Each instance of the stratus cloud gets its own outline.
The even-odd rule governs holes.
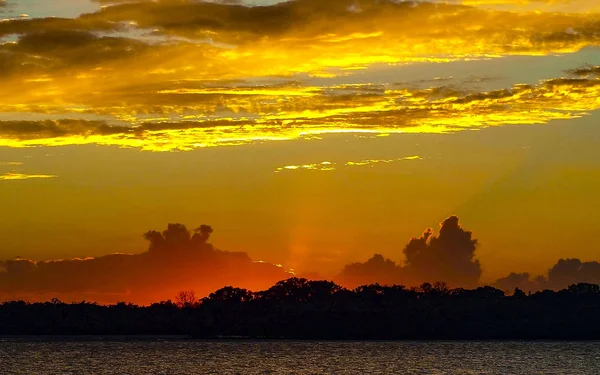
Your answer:
[[[458,217],[452,216],[441,223],[439,234],[435,236],[432,229],[428,229],[421,237],[412,239],[404,248],[405,264],[401,266],[390,260],[380,255],[376,255],[365,263],[354,263],[345,267],[336,280],[346,286],[355,286],[373,283],[413,285],[418,285],[423,282],[441,281],[455,287],[472,287],[477,286],[482,272],[479,261],[474,257],[478,241],[472,238],[472,233],[463,229],[459,223]]]
[[[227,252],[216,249],[208,242],[213,229],[205,225],[199,227],[193,233],[181,224],[170,224],[164,232],[150,231],[143,236],[150,242],[148,251],[136,255],[116,254],[93,258],[45,261],[35,261],[23,259],[0,261],[0,299],[49,300],[56,297],[65,300],[91,300],[106,303],[121,301],[148,303],[173,298],[179,290],[194,289],[200,298],[226,285],[259,288],[264,288],[291,275],[280,267],[266,263],[254,263],[246,253]]]

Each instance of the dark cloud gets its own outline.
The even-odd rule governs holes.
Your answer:
[[[430,228],[421,237],[411,239],[404,249],[405,262],[403,266],[376,254],[366,262],[348,264],[335,280],[346,287],[354,287],[367,284],[378,283],[386,285],[398,284],[415,286],[425,282],[439,281],[447,283],[451,286],[473,288],[479,285],[482,269],[479,261],[475,258],[478,241],[472,238],[472,233],[461,228],[458,217],[452,216],[444,221],[437,236]],[[583,262],[578,259],[560,259],[545,275],[533,276],[526,272],[521,273],[513,272],[506,276],[495,281],[492,286],[509,293],[518,288],[524,291],[538,291],[546,289],[559,290],[567,288],[571,285],[581,283],[600,284],[600,261]]]
[[[122,25],[117,24],[98,19],[75,19],[52,17],[47,18],[19,19],[11,19],[0,23],[0,37],[13,34],[22,35],[33,33],[57,31],[61,30],[82,31],[101,31],[118,30],[122,28]]]
[[[540,285],[535,281],[531,279],[531,275],[526,272],[524,273],[511,273],[507,276],[499,279],[493,284],[493,286],[506,292],[511,292],[518,288],[524,291],[534,291],[540,289]],[[544,282],[541,277],[538,281]]]
[[[406,260],[404,266],[400,266],[380,255],[376,255],[365,263],[355,263],[347,266],[338,277],[339,281],[345,285],[355,286],[370,283],[419,285],[423,282],[440,281],[445,282],[452,286],[469,287],[477,286],[482,273],[480,263],[475,257],[475,252],[477,245],[477,240],[473,239],[471,231],[466,231],[460,226],[458,217],[452,215],[441,224],[439,235],[435,236],[432,229],[427,230],[421,237],[412,239],[406,246],[403,251]]]
[[[466,231],[460,226],[458,217],[452,216],[442,222],[438,237],[434,235],[433,230],[428,230],[419,238],[413,238],[405,248],[404,253],[406,260],[405,270],[411,279],[425,281],[435,278],[435,281],[442,281],[454,286],[473,287],[477,285],[482,273],[479,260],[475,259],[475,252],[478,242],[472,238],[472,232]]]
[[[576,68],[578,69],[568,70],[567,72],[573,75],[581,77],[594,77],[592,76],[600,77],[600,66],[584,66],[586,67]]]
[[[25,34],[15,43],[0,45],[0,76],[12,76],[17,74],[28,77],[33,77],[44,74],[59,74],[65,70],[72,72],[84,67],[93,68],[106,63],[114,63],[137,56],[146,52],[149,47],[145,44],[133,39],[118,37],[100,37],[89,31],[65,30],[59,30],[38,31]]]
[[[73,136],[107,135],[125,133],[131,130],[131,128],[116,126],[112,126],[100,121],[61,119],[63,120],[25,121],[0,121],[0,134],[3,138],[26,139],[40,139]]]
[[[114,29],[125,23],[134,22],[139,29],[154,30],[159,33],[196,38],[209,38],[217,41],[239,45],[261,43],[273,38],[293,39],[294,45],[313,44],[317,37],[331,44],[341,40],[326,37],[383,32],[388,40],[414,39],[424,41],[473,39],[484,40],[506,52],[518,52],[547,47],[597,42],[598,20],[592,16],[576,15],[547,14],[534,16],[509,12],[493,12],[462,5],[438,3],[388,0],[305,0],[287,1],[267,6],[245,6],[236,1],[219,1],[215,2],[188,0],[137,1],[98,1],[107,6],[95,13],[85,14],[74,20],[45,19],[8,22],[0,27],[0,35],[46,30],[58,27],[71,30]],[[474,24],[481,25],[476,32],[467,30]],[[449,29],[440,25],[452,25]]]
[[[213,228],[203,225],[192,232],[180,224],[170,224],[164,232],[151,231],[145,234],[145,238],[151,243],[147,252],[133,255],[115,254],[96,258],[46,261],[39,262],[23,259],[7,260],[0,263],[0,295],[5,299],[49,300],[55,297],[63,299],[83,299],[105,302],[128,301],[144,303],[173,298],[179,290],[194,289],[199,297],[204,296],[226,285],[260,288],[265,288],[277,281],[291,276],[281,268],[265,263],[253,262],[246,253],[222,251],[214,248],[208,241]]]
[[[264,288],[291,275],[281,267],[260,261],[253,261],[246,253],[221,251],[208,242],[214,229],[204,224],[192,231],[182,224],[169,224],[165,231],[149,231],[143,235],[149,243],[148,251],[138,254],[113,254],[94,258],[42,261],[19,259],[0,261],[0,299],[49,300],[56,297],[65,300],[89,300],[107,303],[126,300],[141,304],[174,297],[179,290],[195,290],[198,296],[204,296],[226,285],[257,289]],[[475,254],[477,243],[470,232],[462,228],[457,217],[451,216],[443,222],[437,236],[430,228],[420,238],[414,238],[405,246],[403,253],[406,259],[403,266],[376,253],[368,262],[348,264],[334,280],[344,286],[352,288],[373,283],[416,286],[426,282],[441,281],[452,287],[478,287],[482,270]],[[559,290],[578,283],[600,284],[600,262],[583,262],[577,259],[561,259],[548,271],[548,275],[534,278],[528,273],[513,273],[496,281],[492,286],[510,293],[517,288],[526,291],[550,289]],[[321,279],[320,275],[306,275],[312,279]]]
[[[353,263],[346,265],[341,273],[336,277],[336,281],[345,286],[351,288],[376,283],[384,285],[406,285],[408,280],[403,272],[403,268],[391,260],[384,258],[381,254],[376,254],[365,263]]]
[[[573,284],[583,282],[585,283],[600,284],[600,263],[595,261],[589,262],[583,262],[578,259],[562,259],[548,271],[547,284],[551,289],[558,289],[567,287]]]
[[[598,23],[596,18],[577,15],[546,14],[542,17],[508,12],[493,12],[462,5],[426,2],[383,0],[300,0],[283,2],[268,6],[245,6],[228,2],[207,2],[190,0],[168,1],[157,1],[119,2],[115,5],[106,7],[98,13],[82,16],[84,20],[99,20],[117,22],[135,21],[140,28],[159,29],[162,33],[194,37],[210,36],[222,42],[239,44],[252,43],[270,38],[293,36],[298,44],[304,38],[384,31],[387,38],[417,38],[421,40],[482,37],[492,43],[500,45],[504,51],[518,52],[546,46],[561,46],[587,42],[597,42]],[[466,30],[475,23],[482,26],[475,33]],[[518,40],[526,40],[530,43],[511,43]],[[453,25],[450,29],[439,25]],[[513,28],[507,25],[520,25]]]
[[[571,285],[581,283],[600,284],[600,262],[595,261],[583,262],[578,259],[560,259],[553,267],[549,269],[547,275],[543,276],[542,275],[532,278],[529,273],[512,273],[508,276],[497,280],[493,285],[498,288],[508,292],[512,291],[516,288],[526,291],[537,291],[547,289],[560,290],[568,287]]]

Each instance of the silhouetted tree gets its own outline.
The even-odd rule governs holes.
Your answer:
[[[188,307],[192,307],[198,302],[198,298],[196,296],[195,292],[190,290],[191,291],[182,291],[178,293],[175,299],[175,302],[178,307],[183,308]]]
[[[521,299],[526,298],[526,294],[521,289],[517,288],[515,288],[513,295],[514,298]]]

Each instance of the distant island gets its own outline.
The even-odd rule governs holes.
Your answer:
[[[328,281],[312,281],[300,278],[291,278],[277,283],[267,290],[258,292],[227,286],[202,299],[196,299],[192,291],[181,292],[173,301],[165,301],[146,306],[123,303],[104,305],[86,302],[64,303],[56,299],[43,303],[29,303],[22,301],[6,302],[0,305],[0,335],[182,335],[203,339],[226,338],[277,339],[356,340],[600,340],[600,285],[581,283],[559,291],[546,290],[527,294],[517,288],[511,296],[494,287],[481,287],[474,289],[449,289],[445,283],[423,284],[418,287],[367,285],[350,290]]]

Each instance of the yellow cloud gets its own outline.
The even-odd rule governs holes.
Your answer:
[[[478,9],[462,5],[363,0],[295,0],[271,6],[257,7],[181,0],[177,1],[123,1],[77,19],[47,19],[13,20],[0,23],[0,36],[19,34],[18,42],[0,45],[0,112],[19,120],[0,122],[0,146],[23,147],[97,144],[157,151],[190,150],[195,148],[242,144],[250,142],[316,137],[322,134],[345,132],[383,134],[410,132],[447,132],[506,124],[529,124],[576,117],[598,108],[598,77],[579,74],[580,80],[553,80],[533,86],[519,86],[492,92],[465,92],[439,87],[428,90],[413,90],[393,85],[304,85],[302,76],[327,78],[357,74],[375,64],[397,64],[495,58],[508,55],[540,55],[572,52],[600,42],[600,14],[519,13]]]
[[[391,159],[370,159],[355,161],[349,161],[340,164],[334,162],[326,161],[319,163],[315,163],[299,165],[291,165],[280,167],[275,170],[276,173],[286,171],[310,170],[325,171],[333,171],[337,169],[339,165],[345,167],[349,167],[372,166],[378,164],[388,164],[399,161],[418,160],[422,160],[421,156],[409,156],[407,157],[402,157]]]
[[[403,157],[391,159],[369,159],[358,161],[349,161],[344,164],[347,166],[371,166],[382,163],[383,164],[388,164],[399,161],[414,160],[422,160],[421,156],[411,156],[407,157]]]
[[[275,172],[289,171],[300,170],[310,170],[327,171],[331,171],[335,170],[335,163],[325,161],[325,162],[309,164],[299,165],[290,165],[282,167],[276,168]]]
[[[69,120],[23,121],[0,121],[0,146],[16,147],[57,146],[79,144],[96,144],[138,148],[155,151],[190,150],[195,148],[234,145],[256,142],[308,138],[329,133],[354,133],[387,134],[417,132],[442,133],[509,124],[539,124],[553,120],[576,118],[600,107],[600,79],[588,77],[542,81],[537,85],[516,85],[509,89],[486,92],[464,92],[438,87],[425,90],[371,86],[334,86],[306,95],[234,95],[228,100],[236,106],[234,113],[224,116],[215,112],[201,116],[191,116],[189,122],[181,118],[170,121],[151,115],[120,125],[110,125],[101,121]],[[201,112],[203,108],[219,105],[223,98],[219,96],[207,99],[203,96],[201,104],[169,105],[184,117],[186,111]]]
[[[39,179],[45,179],[54,178],[58,177],[54,175],[32,174],[26,174],[11,172],[8,173],[0,175],[0,181],[11,181],[18,180]]]

